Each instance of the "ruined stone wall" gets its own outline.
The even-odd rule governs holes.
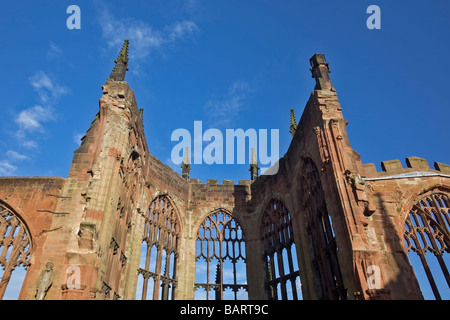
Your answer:
[[[250,181],[241,180],[237,186],[232,180],[224,180],[222,184],[218,184],[216,180],[208,180],[206,184],[201,184],[199,180],[191,179],[189,182],[189,203],[184,214],[182,230],[181,255],[180,263],[178,264],[179,276],[178,299],[193,299],[194,297],[196,242],[198,229],[203,220],[210,214],[216,210],[222,210],[232,215],[242,227],[246,242],[247,266],[253,266],[252,259],[249,255],[254,248],[251,244],[253,237],[251,226],[253,222],[253,217],[249,212],[250,190]],[[251,274],[253,268],[247,269],[247,277]]]
[[[377,172],[373,164],[362,164],[358,153],[352,149],[346,130],[347,124],[335,91],[328,77],[328,64],[320,54],[312,62],[316,85],[304,109],[288,150],[275,166],[273,174],[260,176],[254,182],[224,180],[221,184],[212,179],[203,184],[197,179],[187,180],[150,154],[144,132],[142,117],[133,92],[126,82],[109,79],[103,87],[98,112],[82,140],[81,146],[75,151],[68,178],[0,178],[0,201],[12,209],[24,221],[32,240],[29,270],[24,281],[20,299],[34,299],[38,277],[48,261],[53,263],[54,279],[45,299],[135,299],[144,229],[152,202],[162,196],[168,196],[180,222],[180,230],[175,295],[175,299],[194,299],[197,233],[203,220],[216,209],[231,214],[242,228],[245,239],[248,293],[250,299],[267,299],[266,284],[267,265],[263,259],[262,221],[268,205],[275,199],[283,204],[290,213],[304,299],[418,299],[422,297],[404,245],[405,221],[412,206],[422,197],[434,193],[450,194],[450,166],[436,162],[432,170],[424,159],[413,157],[406,158],[406,168],[397,160],[382,162],[382,172]],[[368,286],[370,266],[378,266],[381,277],[380,286],[374,289]],[[325,231],[329,231],[326,242],[322,239]],[[77,277],[79,283],[70,282]]]
[[[4,177],[0,179],[0,201],[10,207],[15,214],[23,221],[31,239],[31,250],[29,260],[30,266],[24,280],[19,299],[33,299],[36,292],[36,285],[40,274],[42,270],[40,266],[46,264],[49,254],[44,248],[48,238],[51,233],[57,232],[52,226],[53,219],[66,213],[57,210],[56,205],[65,182],[65,178],[53,177]],[[58,244],[54,243],[52,248],[56,248]]]
[[[369,296],[373,298],[400,299],[422,299],[422,295],[413,270],[409,261],[404,242],[405,222],[413,205],[425,196],[437,193],[450,194],[450,171],[447,165],[435,162],[434,169],[430,168],[426,160],[418,157],[407,157],[406,161],[407,167],[404,168],[399,160],[390,160],[381,162],[382,171],[377,172],[374,164],[365,164],[363,173],[364,187],[368,201],[375,209],[372,215],[368,218],[369,242],[374,253],[368,260],[367,264],[371,263],[381,268],[381,277],[383,289],[378,292],[374,290],[369,290]]]
[[[345,181],[345,171],[357,167],[359,158],[358,154],[351,149],[345,129],[346,122],[343,118],[340,106],[335,91],[325,90],[314,90],[304,110],[288,151],[279,161],[279,168],[276,175],[262,176],[253,183],[252,188],[253,210],[261,217],[265,208],[271,199],[280,199],[288,209],[292,217],[293,226],[304,299],[314,299],[323,298],[318,291],[312,260],[311,245],[308,235],[308,224],[304,204],[308,196],[303,190],[308,178],[302,175],[305,162],[311,161],[320,173],[318,183],[323,190],[325,203],[332,222],[338,248],[338,257],[346,289],[350,291],[355,291],[355,283],[353,276],[351,238],[349,234],[348,219],[343,209],[343,196],[339,191]],[[260,283],[264,278],[264,272],[259,275]],[[264,298],[264,294],[257,297]]]
[[[140,239],[142,232],[138,228],[146,207],[148,185],[145,179],[145,170],[149,156],[140,116],[133,92],[125,82],[108,81],[103,87],[103,95],[99,102],[99,112],[82,140],[82,144],[75,152],[68,178],[62,180],[61,189],[53,210],[59,214],[53,217],[48,228],[53,230],[42,245],[41,261],[32,265],[38,270],[42,270],[47,262],[53,262],[55,276],[53,283],[47,293],[46,299],[116,299],[133,296],[130,292],[133,282],[127,280],[136,278],[136,267],[139,263],[140,247],[134,239]],[[30,293],[21,298],[34,299]],[[76,278],[77,282],[70,282]]]

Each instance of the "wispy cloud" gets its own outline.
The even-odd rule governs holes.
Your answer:
[[[212,127],[223,127],[229,125],[237,116],[244,106],[244,101],[252,90],[248,83],[244,81],[236,81],[231,84],[226,93],[221,96],[213,98],[207,101],[203,108],[203,109],[208,116],[208,121]]]
[[[17,169],[17,167],[11,164],[10,161],[6,160],[0,160],[0,176],[9,176],[14,175]]]
[[[15,161],[29,160],[30,159],[29,157],[12,150],[8,150],[6,153],[7,156],[10,160]]]
[[[153,51],[160,50],[165,46],[183,40],[187,39],[194,35],[198,29],[197,25],[192,20],[186,20],[178,21],[164,27],[160,30],[154,29],[149,23],[132,18],[118,18],[113,15],[105,5],[99,8],[98,20],[101,27],[103,37],[106,41],[108,48],[120,48],[126,38],[130,41],[130,48],[129,55],[135,67],[144,61]],[[135,72],[139,68],[134,68],[131,72]]]
[[[56,82],[52,81],[48,75],[42,71],[40,71],[29,78],[29,82],[38,94],[39,102],[43,104],[53,105],[62,96],[70,92],[68,89],[55,83]]]
[[[19,162],[30,159],[29,157],[12,150],[8,150],[6,153],[6,159],[0,160],[0,176],[11,176],[15,174],[18,169],[17,164]]]
[[[61,48],[51,41],[50,40],[49,47],[49,48],[47,52],[47,58],[52,59],[54,59],[62,56],[62,52]]]
[[[19,113],[15,121],[19,126],[19,132],[21,132],[20,136],[26,133],[23,131],[32,132],[39,131],[43,131],[42,123],[48,121],[53,120],[54,116],[53,117],[52,111],[50,107],[44,107],[37,105],[22,111]]]
[[[196,32],[198,29],[197,25],[192,21],[188,20],[184,20],[180,22],[176,22],[166,27],[165,28],[165,32],[163,35],[167,35],[167,36],[163,42],[166,43],[174,42],[174,41],[186,39],[187,38]]]
[[[37,94],[37,104],[21,111],[17,115],[14,120],[18,127],[15,135],[20,145],[28,149],[35,149],[38,145],[36,138],[38,133],[45,133],[44,123],[55,120],[56,116],[55,106],[61,97],[71,92],[67,88],[60,85],[53,80],[49,75],[42,71],[40,71],[30,77],[29,78],[29,82]]]
[[[15,150],[8,150],[2,160],[0,160],[0,175],[14,175],[17,171],[19,162],[27,160],[31,160],[32,156],[28,152],[35,152],[39,146],[38,141],[40,136],[46,132],[45,127],[45,123],[55,120],[57,116],[56,105],[62,96],[67,95],[70,91],[65,87],[60,85],[45,72],[40,71],[29,77],[29,83],[37,95],[35,105],[18,112],[14,118],[14,122],[18,128],[14,132],[17,143],[14,147]],[[57,51],[57,46],[50,50]],[[19,149],[26,150],[26,155]]]

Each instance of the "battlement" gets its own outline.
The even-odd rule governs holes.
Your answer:
[[[208,186],[215,185],[220,185],[217,179],[207,179],[206,185],[210,185]],[[222,181],[222,185],[227,186],[234,186],[234,180],[229,180],[227,179]],[[239,185],[243,186],[241,185],[247,186],[251,185],[252,181],[250,180],[239,180],[238,186]],[[204,184],[198,179],[189,179],[189,184]]]
[[[381,165],[382,171],[377,171],[375,164],[371,163],[363,164],[365,178],[376,178],[409,173],[416,172],[424,172],[437,173],[441,174],[450,175],[450,165],[445,164],[437,162],[434,162],[434,169],[430,167],[426,159],[421,158],[417,157],[407,157],[405,161],[407,166],[405,169],[399,159],[383,161],[382,160]]]

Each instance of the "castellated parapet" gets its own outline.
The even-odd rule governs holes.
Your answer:
[[[68,177],[0,177],[0,263],[5,269],[0,286],[0,298],[4,295],[11,274],[19,264],[28,268],[18,299],[36,299],[37,288],[44,299],[194,299],[200,291],[212,299],[236,298],[243,293],[250,299],[335,299],[363,300],[378,299],[423,299],[409,256],[431,250],[439,260],[449,251],[450,166],[436,161],[431,169],[426,160],[416,157],[406,158],[406,168],[398,160],[382,161],[380,173],[373,164],[362,164],[359,154],[351,148],[340,103],[329,76],[329,66],[323,54],[315,54],[310,61],[312,75],[316,83],[298,124],[292,110],[290,131],[293,138],[286,153],[276,164],[275,174],[258,176],[256,162],[249,180],[207,180],[205,184],[191,175],[189,163],[184,163],[182,177],[150,153],[142,122],[143,112],[138,107],[134,93],[124,79],[128,68],[128,42],[124,43],[112,73],[102,88],[98,112],[74,154]],[[417,248],[417,238],[424,236],[425,228],[429,237],[428,247]],[[431,283],[435,297],[440,298],[439,288]],[[45,269],[50,276],[44,286],[42,280]]]
[[[407,168],[404,168],[400,160],[396,159],[394,160],[382,161],[381,164],[382,171],[378,173],[375,164],[371,163],[367,164],[363,164],[364,170],[364,175],[368,177],[375,178],[380,178],[388,176],[403,174],[408,177],[408,173],[417,172],[428,172],[430,177],[434,173],[437,175],[446,175],[450,174],[450,166],[439,162],[434,162],[434,166],[432,169],[429,165],[426,159],[421,158],[417,157],[408,157],[405,159]]]

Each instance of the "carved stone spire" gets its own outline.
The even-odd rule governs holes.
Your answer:
[[[218,285],[215,289],[215,299],[218,300],[222,300],[222,280],[221,267],[219,262],[216,267],[216,272],[215,281],[216,285]]]
[[[189,151],[189,147],[186,147],[182,164],[181,166],[182,170],[182,177],[187,180],[189,180],[190,172],[190,162]]]
[[[122,48],[117,59],[115,61],[115,66],[112,72],[111,73],[109,78],[116,81],[124,81],[125,77],[126,71],[128,71],[128,50],[129,40],[125,40]]]
[[[290,132],[292,136],[293,137],[297,129],[297,124],[295,116],[294,111],[293,109],[290,109]]]
[[[250,167],[249,171],[251,172],[251,181],[255,181],[258,176],[258,172],[259,168],[257,162],[257,161],[255,153],[254,148],[251,149]]]
[[[316,82],[315,90],[327,90],[334,91],[334,88],[332,87],[331,80],[329,76],[330,70],[328,65],[323,54],[316,54],[310,58],[312,77],[315,78]]]

